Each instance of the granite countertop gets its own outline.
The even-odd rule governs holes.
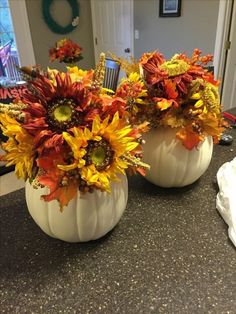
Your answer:
[[[100,240],[82,244],[70,244],[49,237],[41,231],[28,214],[23,189],[0,198],[0,313],[136,313],[236,313],[236,251],[228,238],[227,226],[216,209],[215,202],[217,191],[215,180],[216,172],[224,162],[232,160],[236,154],[236,129],[228,131],[234,136],[233,146],[215,146],[212,161],[206,173],[195,183],[187,187],[178,189],[164,189],[156,187],[138,175],[129,179],[129,198],[127,208],[119,224],[107,235]]]

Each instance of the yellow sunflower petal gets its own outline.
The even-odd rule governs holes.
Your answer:
[[[61,170],[65,171],[69,171],[77,168],[77,163],[72,163],[74,164],[66,165],[58,165],[57,167]]]
[[[100,129],[101,126],[100,121],[100,117],[98,116],[97,115],[93,121],[92,128],[92,132],[93,134],[97,134]]]
[[[203,106],[204,103],[202,99],[201,99],[197,101],[194,106],[196,108],[201,108],[199,107]]]
[[[201,98],[201,94],[199,93],[194,93],[190,98],[190,99],[195,100],[199,100]]]

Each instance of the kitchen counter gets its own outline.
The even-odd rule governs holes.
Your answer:
[[[234,143],[230,146],[215,145],[211,163],[205,174],[195,183],[187,187],[176,189],[165,189],[156,187],[138,175],[129,179],[129,198],[126,210],[119,224],[107,235],[100,240],[81,244],[70,244],[49,237],[34,223],[27,210],[23,189],[0,197],[0,313],[135,313],[221,313],[236,314],[236,250],[228,238],[227,226],[217,211],[215,206],[217,187],[215,180],[216,172],[224,162],[232,160],[236,155],[236,128],[227,132],[234,136]]]

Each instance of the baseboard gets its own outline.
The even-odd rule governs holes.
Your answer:
[[[0,196],[7,194],[25,187],[25,183],[24,180],[20,179],[17,179],[17,178],[14,172],[11,172],[0,176]]]

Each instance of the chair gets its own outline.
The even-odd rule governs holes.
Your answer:
[[[215,66],[212,65],[208,66],[204,67],[204,68],[213,74],[214,74],[214,67]]]
[[[114,91],[116,90],[119,76],[120,68],[120,64],[117,62],[111,59],[106,59],[105,66],[105,74],[103,83],[103,87],[106,88],[110,89]]]
[[[0,58],[0,77],[6,77],[6,74],[5,69],[3,65],[3,63],[1,57]]]
[[[6,76],[6,72],[5,70],[10,54],[11,50],[11,46],[13,41],[12,40],[10,41],[4,45],[5,46],[0,47],[0,61],[1,59],[0,66],[0,74],[3,73],[2,77],[3,76]]]

